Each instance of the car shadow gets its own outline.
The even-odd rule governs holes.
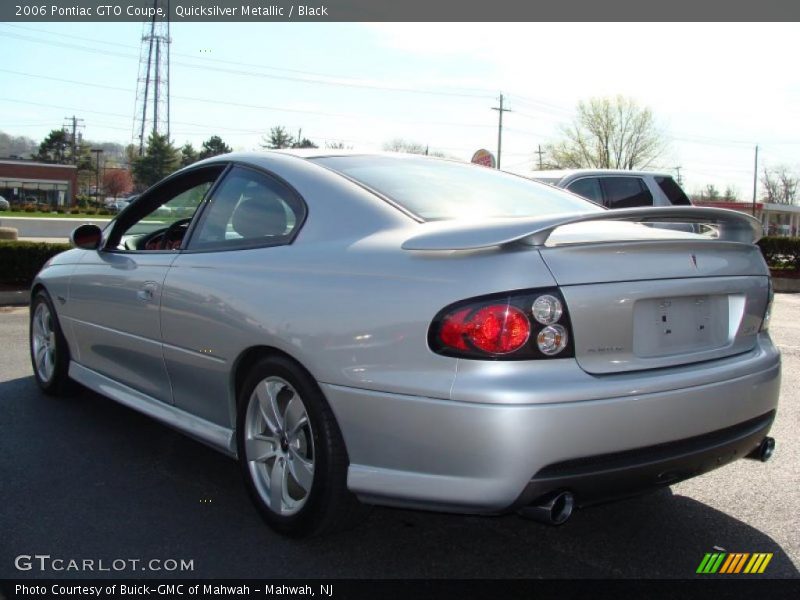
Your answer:
[[[135,412],[82,388],[72,398],[46,398],[30,376],[0,383],[0,496],[5,510],[0,511],[0,577],[145,577],[366,578],[682,578],[693,577],[706,551],[775,553],[763,577],[798,577],[798,571],[779,544],[763,532],[719,510],[666,489],[645,496],[577,511],[567,524],[554,528],[512,516],[476,517],[374,507],[366,521],[351,531],[307,540],[290,540],[275,534],[265,526],[248,500],[236,462]],[[116,559],[171,559],[193,561],[188,571],[143,571],[140,565],[104,572],[15,570],[14,557],[34,552],[56,557],[103,560],[107,566]]]

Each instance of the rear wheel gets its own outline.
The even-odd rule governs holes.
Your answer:
[[[271,357],[260,360],[251,370],[240,392],[237,438],[241,466],[249,492],[263,517],[272,528],[285,535],[306,536],[348,528],[357,522],[364,508],[347,489],[346,480],[349,461],[341,434],[333,415],[316,383],[296,364],[282,357]]]
[[[32,302],[29,332],[31,361],[36,381],[40,388],[46,393],[52,395],[64,395],[70,391],[71,383],[68,376],[69,358],[69,350],[61,329],[56,313],[49,296],[44,290],[40,290],[34,297]]]

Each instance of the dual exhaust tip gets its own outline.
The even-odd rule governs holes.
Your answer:
[[[537,504],[523,507],[518,511],[520,516],[543,523],[555,526],[565,523],[570,517],[575,507],[575,499],[573,493],[566,491],[562,491]]]
[[[575,497],[570,491],[561,491],[536,504],[525,506],[518,510],[520,516],[543,523],[555,526],[563,524],[570,518],[575,507]],[[776,444],[775,439],[771,437],[765,437],[756,449],[746,457],[764,462],[768,461],[774,453]]]

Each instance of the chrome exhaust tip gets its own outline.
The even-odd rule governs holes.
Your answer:
[[[519,511],[520,516],[543,523],[555,526],[563,524],[570,518],[575,506],[575,502],[574,495],[570,492],[565,491],[557,493],[546,501],[541,503],[522,507]]]
[[[776,443],[775,439],[771,437],[765,437],[757,448],[750,453],[747,457],[752,459],[759,460],[762,462],[767,462],[772,456],[774,454]]]

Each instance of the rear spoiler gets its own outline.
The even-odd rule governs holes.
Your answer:
[[[605,210],[588,213],[551,215],[538,217],[491,219],[486,221],[438,221],[422,225],[423,231],[405,240],[401,247],[406,250],[434,251],[479,249],[505,245],[517,242],[535,246],[543,246],[555,229],[566,225],[596,221],[623,221],[641,223],[666,223],[713,224],[718,226],[719,233],[715,240],[752,244],[759,240],[763,234],[762,226],[757,219],[739,211],[705,207],[660,207]]]

